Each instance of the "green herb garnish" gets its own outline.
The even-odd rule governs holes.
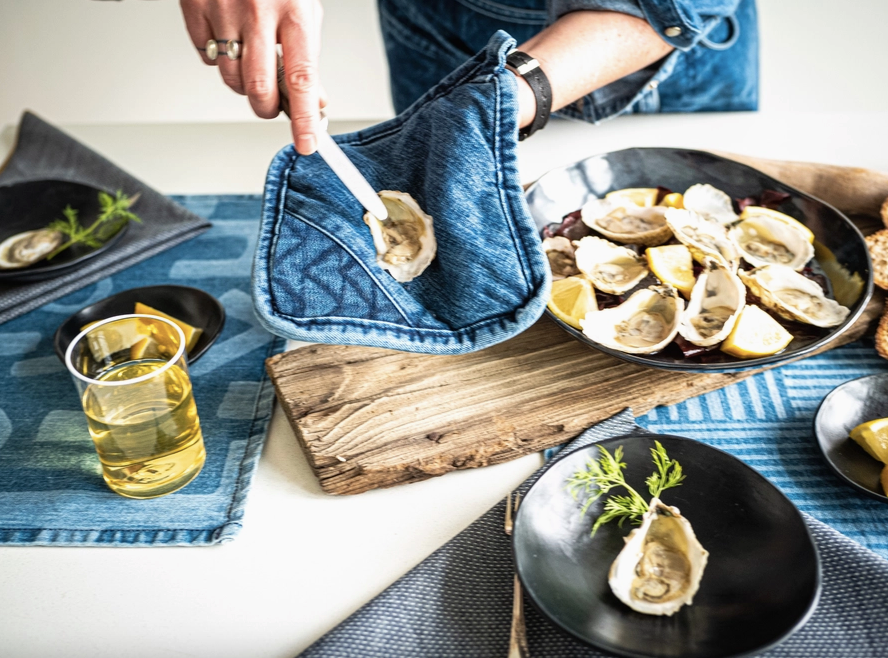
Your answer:
[[[628,518],[633,524],[640,525],[642,515],[648,510],[649,504],[636,490],[626,483],[623,473],[626,464],[622,462],[623,454],[622,446],[618,447],[612,456],[603,446],[599,446],[600,455],[598,460],[588,459],[585,470],[576,471],[568,480],[567,488],[575,500],[582,494],[586,496],[581,509],[583,515],[595,501],[615,487],[622,487],[628,491],[628,495],[614,495],[605,500],[602,512],[592,527],[591,535],[594,536],[600,526],[614,519],[619,519],[618,523],[620,527]],[[685,478],[679,463],[669,458],[664,448],[659,441],[655,441],[656,447],[650,449],[657,471],[646,479],[648,490],[652,498],[658,498],[664,490],[680,485]]]
[[[130,221],[141,223],[141,219],[129,209],[138,198],[138,194],[130,197],[117,190],[116,197],[104,192],[99,192],[100,213],[96,220],[87,227],[82,226],[78,218],[78,211],[67,205],[63,211],[64,219],[58,219],[49,224],[48,229],[58,231],[69,239],[47,255],[47,260],[51,259],[63,251],[74,245],[79,244],[94,248],[100,247],[120,230]]]

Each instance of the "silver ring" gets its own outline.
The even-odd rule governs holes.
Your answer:
[[[221,40],[209,39],[206,44],[205,51],[208,59],[215,61],[220,54],[225,54],[233,61],[240,58],[242,50],[242,42],[234,39]]]

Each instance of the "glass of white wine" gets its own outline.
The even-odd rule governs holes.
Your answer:
[[[132,314],[114,317],[88,325],[71,343],[66,353],[65,361],[77,387],[107,485],[116,493],[131,498],[151,498],[167,494],[182,488],[197,476],[205,462],[205,449],[185,357],[186,340],[182,329],[170,320],[156,316]]]

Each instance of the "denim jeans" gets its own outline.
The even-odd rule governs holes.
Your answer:
[[[376,190],[390,189],[410,193],[433,219],[438,253],[424,274],[402,285],[378,266],[370,230],[362,220],[363,210],[319,156],[301,157],[290,145],[277,154],[269,170],[253,276],[254,307],[262,324],[275,334],[306,341],[375,346],[439,354],[461,353],[485,347],[522,332],[543,313],[550,288],[549,270],[519,180],[517,165],[517,82],[504,66],[506,55],[515,43],[505,32],[497,32],[484,50],[461,66],[394,119],[359,132],[334,137]]]
[[[504,29],[521,44],[566,12],[580,9],[613,10],[643,18],[676,50],[658,62],[598,90],[562,109],[558,114],[594,123],[624,113],[729,111],[756,110],[758,103],[758,38],[755,0],[379,0],[380,19],[388,57],[393,99],[396,111],[403,111],[423,93],[482,47],[494,31]]]

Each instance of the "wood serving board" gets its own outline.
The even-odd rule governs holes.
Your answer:
[[[569,441],[589,426],[629,406],[639,415],[658,405],[673,404],[744,379],[759,371],[725,374],[682,373],[650,369],[625,362],[580,344],[545,316],[527,331],[498,345],[473,353],[454,356],[423,355],[376,348],[315,344],[271,357],[266,364],[280,403],[325,493],[350,494],[422,480],[455,470],[499,463]],[[829,347],[852,341],[862,335],[882,310],[882,295],[877,295],[856,324]],[[850,174],[842,179],[842,194],[846,194],[857,178]],[[871,196],[874,171],[860,179]],[[782,164],[782,179],[793,185],[788,164]],[[762,170],[776,168],[774,161],[758,161]],[[878,210],[870,200],[865,209],[871,218]],[[813,165],[798,165],[809,177]],[[888,196],[888,175],[880,179]],[[822,187],[814,193],[830,202]],[[756,167],[755,160],[736,157]]]

